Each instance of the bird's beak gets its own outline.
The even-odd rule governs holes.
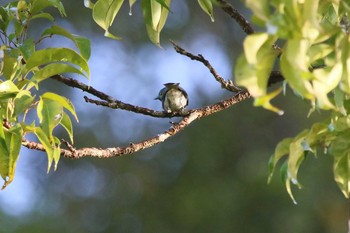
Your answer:
[[[153,99],[155,100],[161,100],[159,97],[159,96],[155,98]]]

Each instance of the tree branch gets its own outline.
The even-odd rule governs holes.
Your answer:
[[[189,52],[182,48],[173,41],[171,39],[170,41],[173,45],[176,52],[180,54],[188,57],[192,60],[195,60],[200,62],[209,69],[210,72],[214,77],[221,85],[221,87],[231,92],[237,92],[241,91],[241,88],[240,88],[233,84],[233,83],[231,80],[227,81],[224,80],[216,71],[212,66],[209,61],[204,58],[201,54],[195,55]]]
[[[96,100],[91,99],[86,96],[84,96],[85,101],[88,103],[92,103],[97,105],[106,107],[114,109],[121,109],[134,112],[137,113],[154,117],[163,118],[169,118],[177,116],[179,117],[188,115],[188,111],[184,111],[180,113],[168,113],[164,111],[157,111],[142,107],[136,106],[129,104],[123,103],[120,101],[115,101],[111,102]]]
[[[103,148],[84,148],[76,149],[72,146],[65,142],[69,149],[61,149],[61,155],[68,158],[96,157],[101,158],[106,158],[125,155],[134,153],[151,147],[164,141],[178,133],[194,121],[196,120],[210,115],[228,108],[252,96],[248,92],[244,90],[229,98],[212,105],[208,106],[198,109],[191,110],[180,122],[174,124],[166,131],[154,137],[135,143],[130,143],[130,145],[123,147],[116,147],[101,149]],[[40,143],[32,142],[23,138],[22,145],[30,149],[45,151],[44,147]]]
[[[224,12],[225,12],[231,17],[239,24],[242,29],[247,35],[252,34],[255,32],[248,20],[242,15],[239,13],[237,9],[236,9],[229,3],[225,0],[217,0],[221,7]],[[273,44],[272,48],[278,51],[280,55],[282,53],[282,49],[275,43],[276,44]]]
[[[221,7],[224,12],[225,12],[237,22],[245,33],[249,35],[250,34],[254,33],[254,29],[253,29],[248,20],[246,20],[244,16],[239,13],[237,9],[236,9],[229,3],[225,0],[217,0]]]

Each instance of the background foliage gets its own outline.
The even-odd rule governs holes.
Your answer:
[[[64,231],[85,232],[214,232],[337,232],[346,230],[346,202],[332,179],[331,157],[321,154],[316,158],[306,156],[298,181],[306,186],[296,196],[298,206],[293,205],[278,179],[273,179],[270,185],[266,185],[268,171],[266,164],[273,148],[282,138],[294,136],[313,122],[326,119],[328,114],[316,113],[306,120],[310,104],[290,95],[276,100],[276,106],[282,106],[286,116],[281,117],[261,109],[253,109],[250,100],[233,108],[197,122],[182,133],[164,144],[133,156],[108,160],[88,159],[74,161],[62,159],[56,172],[45,175],[45,159],[42,153],[24,149],[21,154],[16,178],[12,184],[0,194],[2,211],[1,226],[5,232],[41,231],[60,232]],[[101,29],[93,24],[90,10],[83,8],[81,2],[63,1],[68,17],[61,20],[57,16],[55,25],[63,25],[75,33],[89,38],[92,42],[92,56],[90,61],[91,83],[100,87],[119,98],[155,108],[161,107],[152,101],[162,83],[169,81],[178,81],[184,84],[190,95],[190,107],[196,107],[215,102],[225,96],[218,85],[206,71],[190,61],[175,54],[166,42],[166,38],[172,38],[196,52],[204,54],[226,77],[230,77],[230,67],[242,51],[243,33],[229,17],[219,10],[214,12],[215,24],[208,18],[195,1],[179,1],[171,3],[173,13],[169,15],[169,21],[162,32],[165,51],[150,46],[138,3],[133,6],[131,19],[128,14],[130,6],[123,5],[116,25],[107,30],[119,32],[125,38],[120,42],[113,42],[101,37]],[[41,91],[59,93],[74,102],[80,124],[72,123],[75,127],[75,142],[76,146],[111,146],[155,134],[168,126],[168,120],[145,119],[132,114],[113,110],[103,110],[82,102],[82,95],[57,84],[52,80],[46,80],[43,84]],[[75,49],[78,43],[55,38],[44,41],[44,46],[67,45]],[[40,35],[45,29],[39,27],[32,35]],[[68,136],[63,131],[57,130],[58,138]],[[56,30],[40,20],[37,25],[48,26],[49,30]],[[112,63],[106,59],[106,51],[110,51]],[[116,65],[125,61],[131,65]]]

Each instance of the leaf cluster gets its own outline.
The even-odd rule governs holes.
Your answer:
[[[0,128],[0,175],[5,180],[4,189],[14,178],[16,163],[19,156],[22,142],[26,135],[31,134],[35,135],[46,151],[48,159],[48,172],[54,161],[56,169],[60,156],[60,141],[54,134],[54,129],[60,125],[66,130],[71,141],[73,141],[73,131],[71,117],[66,113],[68,112],[77,120],[77,116],[73,105],[67,98],[52,92],[37,94],[43,81],[55,75],[66,73],[75,73],[89,78],[90,73],[87,61],[90,56],[90,43],[88,39],[72,34],[62,27],[53,24],[48,28],[35,40],[28,37],[28,32],[32,29],[31,25],[33,20],[42,19],[54,22],[54,17],[45,10],[50,7],[56,8],[62,17],[66,15],[65,10],[61,2],[57,0],[50,1],[44,0],[18,0],[0,7],[0,38],[3,43],[0,47],[0,120],[3,124]],[[37,51],[37,45],[47,38],[56,35],[62,36],[74,42],[78,51],[67,48],[44,48]],[[35,112],[36,119],[27,117],[29,112]]]
[[[350,52],[349,22],[350,8],[350,1],[311,0],[307,1],[290,0],[258,1],[246,0],[246,6],[253,11],[253,21],[265,30],[247,36],[244,42],[244,53],[239,57],[235,69],[235,73],[238,84],[246,87],[255,99],[255,105],[264,107],[278,113],[283,112],[269,102],[281,91],[273,91],[269,94],[269,75],[275,67],[279,68],[285,80],[284,84],[288,85],[296,95],[310,102],[310,113],[316,110],[326,110],[331,112],[329,119],[324,122],[315,123],[311,128],[302,132],[293,138],[289,138],[281,141],[270,161],[270,168],[271,176],[280,158],[286,158],[281,168],[281,173],[288,192],[293,199],[290,183],[300,186],[297,177],[298,170],[307,153],[317,154],[315,149],[319,146],[323,147],[325,152],[333,156],[334,160],[334,177],[345,197],[349,198],[350,192],[349,182],[350,178],[350,162],[349,151],[350,147],[349,132],[350,125],[348,104],[350,97],[350,70],[349,66]]]

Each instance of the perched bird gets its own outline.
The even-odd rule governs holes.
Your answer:
[[[161,89],[158,95],[155,99],[159,99],[162,103],[163,110],[169,113],[174,112],[182,112],[188,104],[188,96],[185,90],[179,86],[179,83],[168,83],[164,84],[165,87]]]

